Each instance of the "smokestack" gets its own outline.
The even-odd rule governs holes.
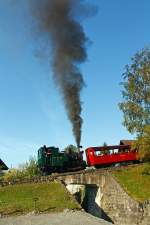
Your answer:
[[[52,49],[52,67],[53,71],[54,79],[62,94],[64,102],[68,117],[72,124],[72,128],[76,143],[78,147],[80,146],[82,125],[83,121],[81,117],[82,105],[81,101],[80,96],[81,91],[84,85],[84,82],[82,74],[78,66],[85,61],[87,57],[86,46],[87,38],[81,25],[79,17],[81,16],[82,11],[77,9],[83,9],[82,0],[31,0],[32,6],[32,12],[38,23],[40,30],[41,34],[46,33],[50,41]]]

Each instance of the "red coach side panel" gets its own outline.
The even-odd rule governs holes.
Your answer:
[[[87,162],[88,166],[100,166],[109,165],[117,163],[133,161],[137,161],[138,160],[138,156],[136,151],[131,151],[131,147],[128,145],[124,146],[118,145],[120,146],[114,146],[96,147],[91,147],[87,149],[86,148],[86,152]]]

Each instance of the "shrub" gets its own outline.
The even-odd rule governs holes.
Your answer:
[[[24,178],[25,174],[23,173],[25,172],[18,169],[11,169],[6,173],[4,174],[3,179],[4,181],[8,182],[16,180],[20,180]]]
[[[146,164],[148,165],[143,169],[142,174],[145,175],[150,175],[150,164]]]
[[[23,172],[24,170],[25,172],[26,175],[24,175],[28,178],[31,178],[36,176],[41,175],[41,174],[37,166],[37,162],[35,158],[34,157],[30,157],[29,160],[29,162],[26,162],[26,164],[24,166]]]
[[[137,140],[134,142],[133,147],[138,149],[139,151],[139,155],[141,160],[144,161],[149,161],[150,163],[150,125],[148,125],[144,127],[143,132],[142,134],[138,136]]]
[[[8,182],[16,180],[22,180],[28,178],[30,178],[28,179],[38,176],[42,175],[41,174],[39,170],[38,171],[37,163],[36,159],[34,157],[30,157],[28,162],[27,162],[24,164],[20,165],[18,169],[14,169],[14,168],[9,170],[6,174],[3,175],[2,180]]]

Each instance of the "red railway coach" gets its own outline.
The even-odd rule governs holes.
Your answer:
[[[104,167],[114,165],[120,163],[127,163],[131,162],[134,163],[138,162],[138,152],[135,150],[131,150],[131,145],[118,145],[114,146],[110,146],[94,147],[90,147],[86,149],[86,154],[87,162],[88,166],[93,166],[97,168],[100,167]]]

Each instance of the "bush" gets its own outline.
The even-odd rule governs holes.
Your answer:
[[[24,172],[18,169],[10,169],[8,172],[3,175],[3,180],[7,182],[16,180],[20,180],[24,178],[25,175]]]
[[[144,127],[142,134],[138,136],[136,141],[135,142],[134,141],[133,148],[135,148],[139,150],[139,156],[142,161],[145,161],[150,162],[150,125],[148,125]]]
[[[79,150],[76,146],[72,145],[68,145],[64,150],[66,153],[70,153],[68,152],[75,153],[79,151]]]
[[[29,162],[27,162],[24,164],[20,165],[18,169],[10,169],[7,173],[3,175],[2,180],[8,182],[16,180],[22,180],[28,178],[26,179],[30,178],[28,179],[38,176],[42,175],[41,174],[39,170],[38,171],[37,163],[36,159],[34,157],[30,157],[29,160]]]
[[[149,164],[143,169],[142,174],[145,175],[150,175],[150,164]]]
[[[24,166],[24,170],[27,178],[31,178],[36,176],[41,175],[37,165],[37,162],[35,158],[34,157],[30,157],[29,159],[29,163],[28,161]]]

